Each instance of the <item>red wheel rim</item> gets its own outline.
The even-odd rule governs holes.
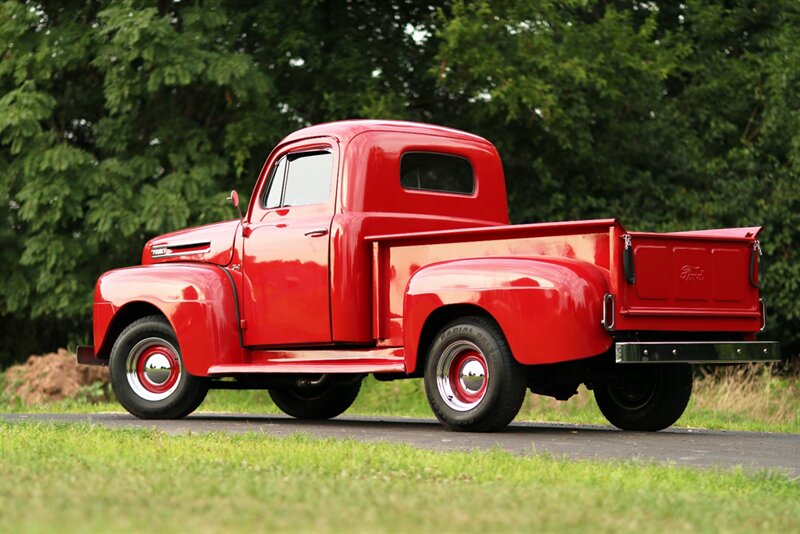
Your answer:
[[[136,344],[129,353],[126,365],[128,382],[134,392],[141,398],[151,401],[160,401],[172,395],[181,380],[182,372],[180,356],[177,350],[167,341],[157,337],[152,337],[143,340]]]
[[[489,368],[487,359],[479,347],[471,341],[464,339],[453,342],[443,349],[438,359],[436,367],[436,379],[437,387],[440,397],[447,406],[456,411],[464,412],[476,408],[484,399],[487,393],[489,380]]]
[[[464,373],[467,373],[473,362],[478,363],[485,377],[486,361],[482,354],[472,349],[463,351],[455,356],[450,367],[449,376],[453,391],[461,402],[469,404],[479,400],[484,396],[487,385],[487,380],[482,380],[480,387],[476,390],[470,388],[465,381]]]
[[[137,363],[137,375],[142,386],[149,391],[155,393],[163,393],[169,390],[178,380],[180,368],[180,363],[176,354],[168,347],[161,345],[157,345],[147,348],[140,356]],[[161,360],[163,356],[170,362],[169,373],[163,382],[154,381],[148,374],[147,365],[152,364],[154,360]]]

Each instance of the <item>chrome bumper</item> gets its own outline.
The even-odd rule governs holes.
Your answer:
[[[669,343],[659,342],[618,342],[615,347],[616,363],[694,363],[698,364],[729,363],[742,363],[776,361],[780,360],[780,346],[778,342],[673,342]]]

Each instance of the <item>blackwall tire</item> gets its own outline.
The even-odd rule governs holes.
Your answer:
[[[496,431],[507,426],[516,416],[525,398],[527,383],[526,369],[514,359],[504,335],[498,326],[490,319],[478,315],[453,320],[440,331],[430,348],[425,365],[424,379],[426,394],[432,410],[439,421],[452,430],[482,432]]]
[[[193,412],[203,402],[208,390],[207,379],[190,375],[185,369],[175,333],[166,318],[156,315],[142,318],[128,325],[119,336],[112,347],[109,364],[112,387],[119,402],[134,416],[145,419],[172,419],[181,418]]]
[[[344,384],[331,382],[319,387],[284,386],[270,389],[269,393],[271,398],[278,408],[286,414],[299,419],[316,420],[323,420],[335,417],[345,412],[353,403],[356,399],[360,390],[361,384],[360,379]]]
[[[689,364],[648,364],[634,368],[622,370],[618,377],[594,386],[595,401],[602,413],[611,424],[623,430],[636,431],[659,431],[672,425],[680,418],[688,404],[692,390],[692,372]]]

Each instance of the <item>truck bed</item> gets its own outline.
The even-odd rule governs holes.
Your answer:
[[[644,331],[757,332],[761,327],[761,305],[756,287],[751,283],[750,264],[759,228],[751,228],[670,233],[627,232],[615,218],[586,221],[498,226],[481,228],[372,236],[367,238],[373,248],[373,336],[383,346],[401,346],[403,335],[403,302],[409,280],[421,268],[435,263],[458,259],[498,257],[531,258],[569,258],[596,266],[605,279],[614,318],[606,323],[608,331]],[[623,263],[626,239],[630,235],[635,279],[628,281]],[[598,319],[602,314],[601,304],[597,303]]]

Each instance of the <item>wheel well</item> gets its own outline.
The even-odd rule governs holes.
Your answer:
[[[474,316],[480,316],[488,318],[497,324],[497,322],[492,315],[482,308],[476,305],[468,304],[454,304],[441,307],[435,310],[429,315],[424,324],[420,335],[417,353],[417,362],[415,371],[412,376],[422,376],[424,372],[425,362],[427,358],[429,348],[438,333],[446,324],[459,317]]]
[[[144,302],[132,302],[125,305],[116,313],[107,330],[100,349],[97,354],[98,358],[108,359],[110,356],[111,349],[116,339],[127,326],[133,322],[141,318],[152,315],[159,315],[164,316],[161,310],[152,304]]]

